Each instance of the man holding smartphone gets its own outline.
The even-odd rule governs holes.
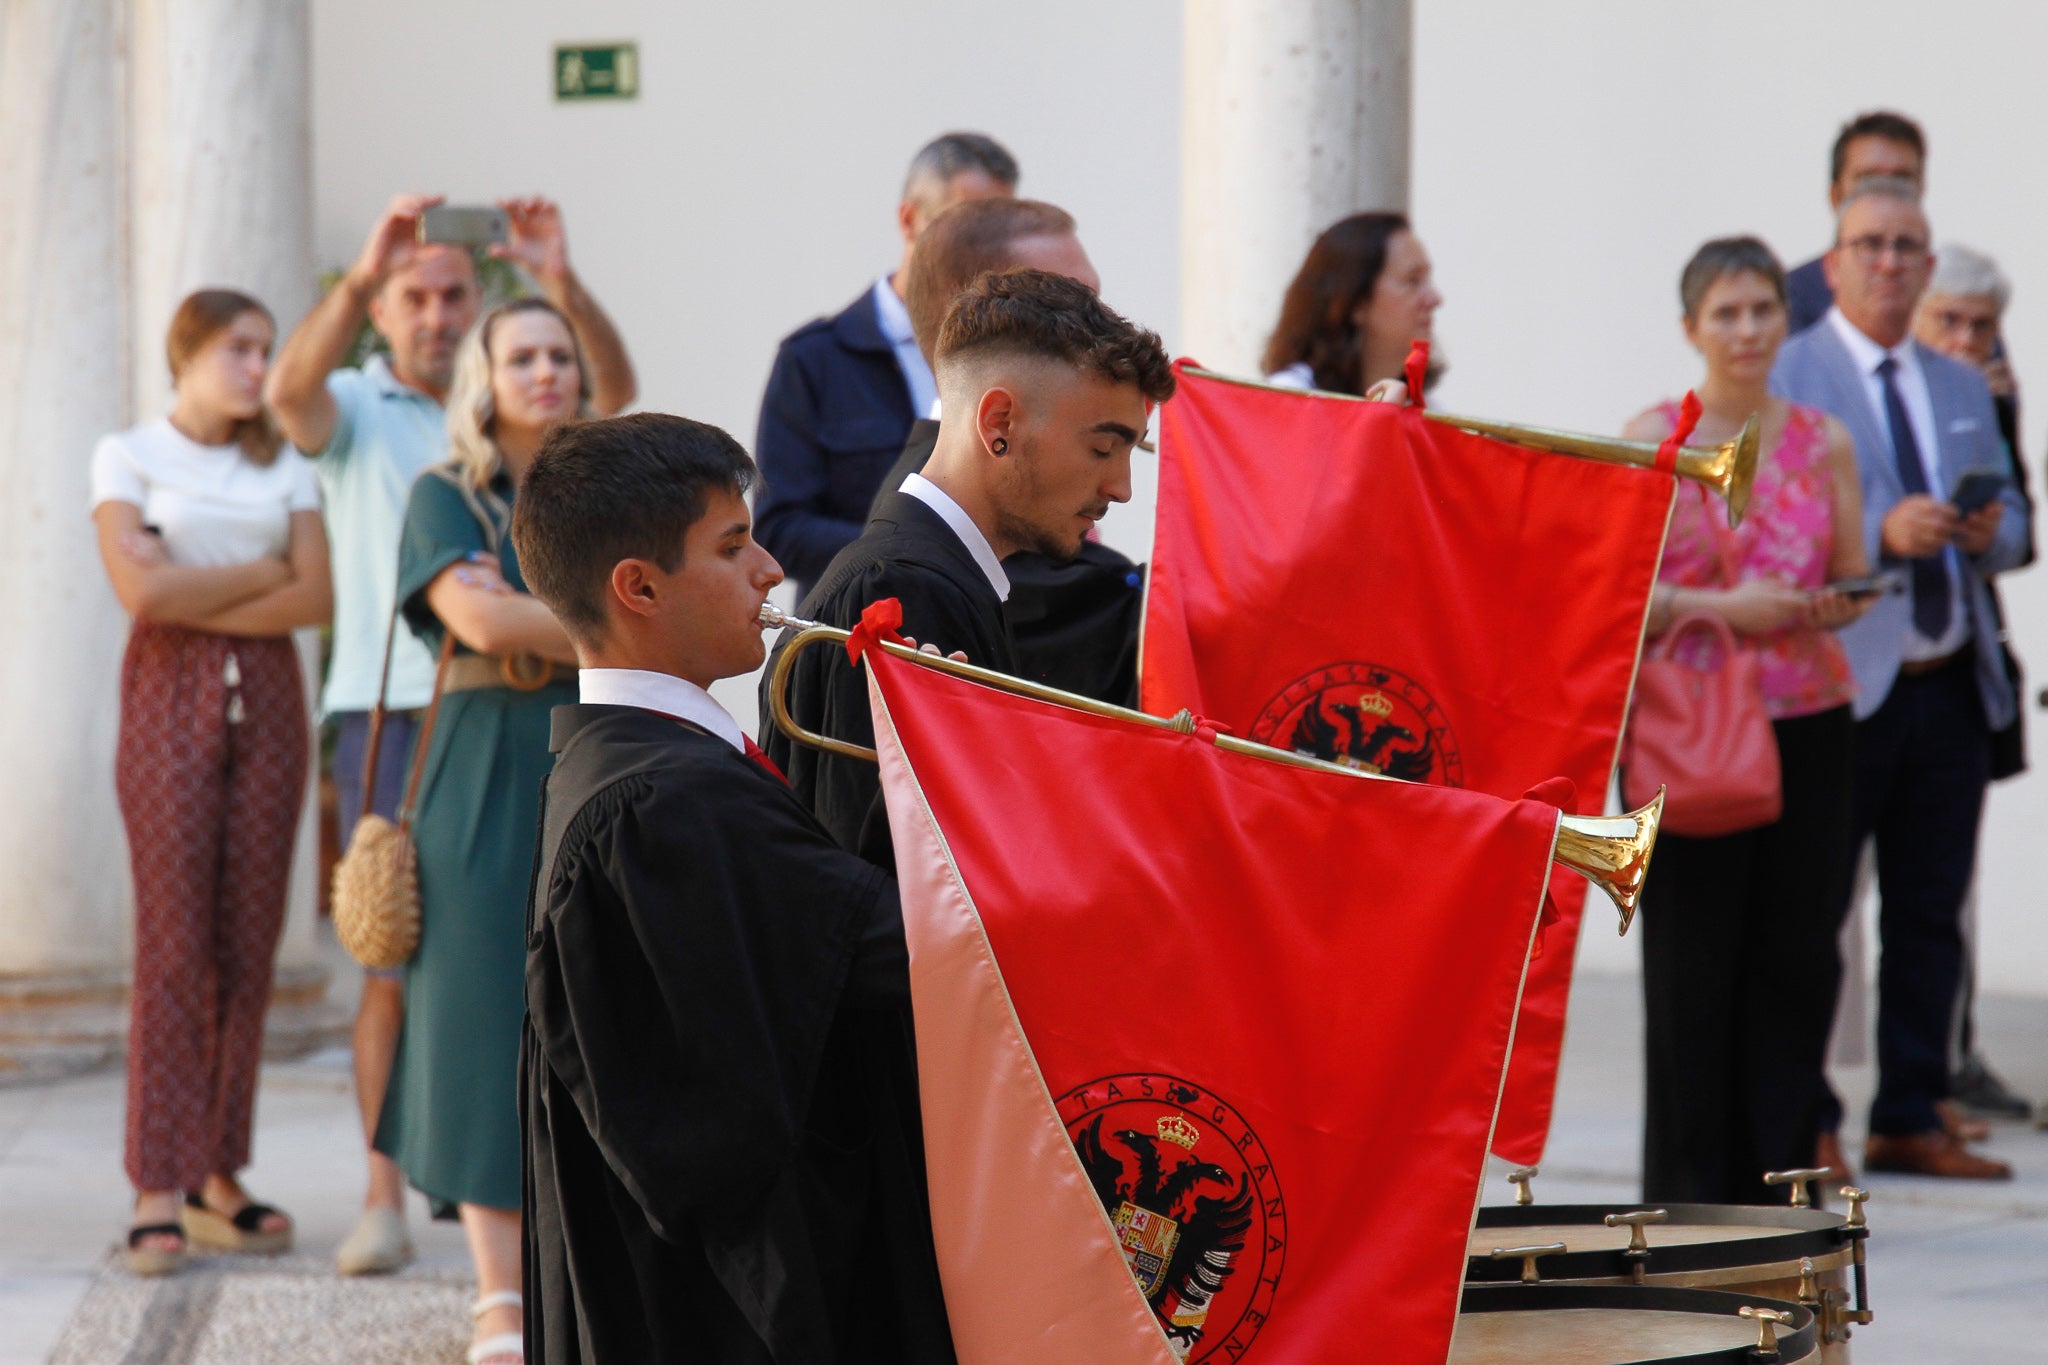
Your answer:
[[[335,601],[333,641],[322,711],[337,727],[334,774],[339,790],[343,848],[363,807],[362,778],[370,712],[378,698],[395,593],[398,543],[411,484],[421,470],[446,458],[445,400],[459,342],[480,314],[481,297],[473,249],[480,247],[521,267],[572,323],[590,366],[594,408],[602,416],[624,407],[634,396],[635,378],[618,333],[570,267],[560,210],[545,198],[513,199],[454,219],[469,224],[479,240],[422,241],[421,215],[442,203],[438,197],[405,193],[393,198],[345,275],[297,326],[276,356],[265,397],[287,439],[317,462],[330,543]],[[403,1179],[394,1162],[370,1148],[404,1013],[401,972],[367,972],[352,1039],[358,1102],[364,1121],[369,1180],[363,1216],[337,1252],[337,1267],[346,1274],[389,1272],[405,1264],[413,1254],[403,1221]],[[394,818],[416,716],[431,695],[435,660],[408,630],[394,633],[373,811]],[[366,317],[387,348],[357,368],[342,368]]]
[[[1875,176],[1851,187],[1841,201],[1835,244],[1824,261],[1836,302],[1818,324],[1784,344],[1773,374],[1773,391],[1831,412],[1848,427],[1857,448],[1869,545],[1874,564],[1908,574],[1909,593],[1879,598],[1863,618],[1840,632],[1858,683],[1854,848],[1875,837],[1880,894],[1879,1078],[1865,1159],[1871,1169],[1977,1179],[2010,1179],[2009,1165],[1969,1152],[1944,1124],[1939,1107],[1950,1098],[1949,1036],[1963,961],[1960,909],[1971,882],[1993,732],[2012,723],[2018,702],[2002,661],[1989,579],[2021,562],[2029,542],[2027,509],[2018,495],[1983,376],[1911,340],[1912,316],[1934,265],[1916,181]],[[1949,501],[1969,471],[1991,471],[2006,480],[1983,505],[1965,513]],[[1839,984],[1840,962],[1825,963],[1829,994]]]

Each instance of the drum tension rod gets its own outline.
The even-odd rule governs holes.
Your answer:
[[[1799,1208],[1813,1207],[1812,1192],[1813,1183],[1834,1174],[1831,1168],[1800,1168],[1764,1173],[1763,1180],[1767,1186],[1786,1184],[1791,1185],[1791,1207]]]
[[[1548,1244],[1494,1249],[1489,1253],[1490,1259],[1498,1260],[1518,1258],[1522,1260],[1521,1283],[1532,1285],[1541,1283],[1536,1264],[1540,1257],[1566,1253],[1568,1244],[1562,1242]]]
[[[1534,1204],[1531,1181],[1539,1172],[1540,1168],[1534,1165],[1517,1168],[1508,1172],[1504,1178],[1515,1188],[1515,1206],[1524,1207]]]
[[[1865,1243],[1870,1234],[1864,1208],[1871,1195],[1865,1190],[1845,1185],[1839,1191],[1850,1207],[1844,1231],[1852,1242],[1852,1269],[1857,1309],[1844,1315],[1847,1321],[1866,1326],[1874,1319],[1868,1295]]]
[[[1755,1354],[1758,1359],[1775,1360],[1780,1358],[1776,1336],[1777,1327],[1790,1320],[1791,1314],[1781,1311],[1744,1305],[1738,1311],[1740,1316],[1754,1320],[1758,1324],[1759,1336]]]
[[[1633,1282],[1639,1285],[1646,1283],[1647,1263],[1651,1254],[1645,1231],[1646,1225],[1668,1222],[1668,1210],[1658,1209],[1604,1215],[1604,1225],[1610,1228],[1628,1226],[1630,1239],[1623,1256],[1630,1261]]]

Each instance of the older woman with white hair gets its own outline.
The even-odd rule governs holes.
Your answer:
[[[488,312],[461,342],[447,406],[451,459],[422,473],[412,490],[401,546],[397,598],[407,627],[442,654],[440,700],[419,731],[425,752],[413,822],[422,908],[422,940],[406,975],[405,1023],[375,1142],[442,1211],[458,1208],[479,1277],[475,1365],[508,1365],[521,1359],[521,1139],[516,1102],[517,1049],[524,1004],[524,920],[553,706],[576,701],[572,645],[551,612],[526,591],[508,529],[516,491],[551,428],[588,410],[588,371],[568,319],[541,299],[520,299]]]
[[[2027,464],[2020,452],[2019,388],[2003,344],[2002,318],[2012,294],[2009,280],[1991,256],[1951,242],[1938,248],[1934,272],[1914,316],[1913,333],[1921,344],[1981,371],[1992,393],[1995,413],[2021,494],[2031,504]],[[2030,1101],[2013,1091],[1977,1051],[1974,1025],[1976,894],[1974,885],[1963,911],[1967,947],[1959,1023],[1952,1105],[1999,1117],[2022,1118],[2032,1111]],[[1992,735],[1994,781],[2026,770],[2025,745],[2019,717],[2011,726]],[[1974,1140],[1988,1135],[1988,1125],[1952,1108],[1943,1112],[1952,1133]],[[2017,660],[2007,648],[2005,661],[2018,693],[2023,696]],[[2004,616],[1996,582],[1989,584],[1994,607]],[[2043,1122],[2048,1125],[2048,1109],[2042,1110]]]
[[[1951,243],[1938,247],[1934,272],[1914,316],[1915,339],[1936,351],[1979,369],[1992,392],[2001,429],[2023,482],[2025,472],[2018,445],[2018,387],[2003,347],[2002,318],[2012,293],[2009,280],[1991,257],[1968,247]]]

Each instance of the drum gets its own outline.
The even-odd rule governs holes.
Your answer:
[[[1795,1303],[1721,1291],[1545,1284],[1530,1286],[1470,1286],[1465,1290],[1448,1365],[1749,1365],[1819,1365],[1818,1329],[1812,1310]]]
[[[1715,1289],[1804,1303],[1815,1311],[1827,1365],[1847,1362],[1850,1325],[1870,1321],[1859,1261],[1865,1226],[1858,1201],[1849,1217],[1816,1208],[1673,1204],[1650,1208],[1622,1205],[1482,1206],[1468,1246],[1467,1284],[1639,1285],[1655,1288]],[[1495,1256],[1496,1250],[1534,1254]]]

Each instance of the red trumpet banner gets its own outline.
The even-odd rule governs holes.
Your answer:
[[[1558,808],[1452,789],[1387,783],[1220,750],[1212,732],[1183,733],[1022,698],[867,650],[909,951],[933,1225],[956,1348],[963,1364],[1352,1360],[1441,1363],[1455,1325],[1469,1227],[1529,948],[1548,879]]]
[[[1160,715],[1186,708],[1253,740],[1404,778],[1516,797],[1559,775],[1575,785],[1574,812],[1599,814],[1608,791],[1674,495],[1672,475],[1523,448],[1428,420],[1418,409],[1224,380],[1181,362],[1177,395],[1162,409],[1158,508],[1140,663],[1141,709]],[[1560,919],[1545,929],[1527,984],[1493,1151],[1518,1165],[1538,1162],[1548,1136],[1585,883],[1569,876],[1552,884]]]

